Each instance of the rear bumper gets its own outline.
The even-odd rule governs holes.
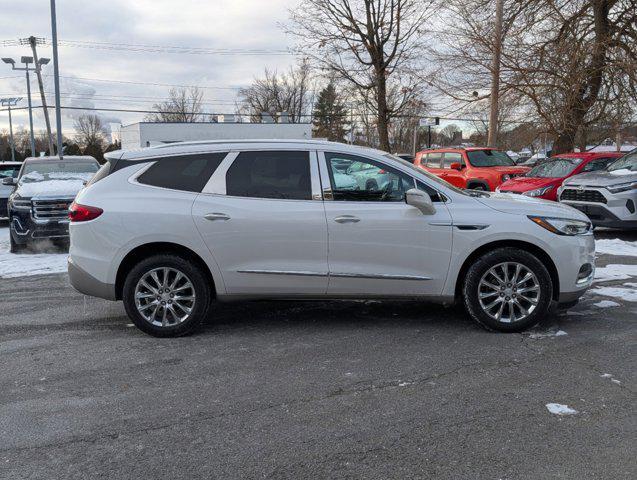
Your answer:
[[[69,255],[68,262],[68,272],[71,285],[79,292],[84,294],[109,300],[116,300],[115,285],[101,282],[75,264]]]

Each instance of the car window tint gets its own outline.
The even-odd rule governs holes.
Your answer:
[[[241,152],[228,170],[226,177],[226,189],[227,195],[244,197],[302,200],[312,200],[309,152],[305,151],[251,151],[249,152]]]
[[[444,153],[443,160],[443,168],[450,168],[451,164],[454,163],[463,163],[462,160],[462,155],[459,153],[454,153],[446,152],[448,153]]]
[[[147,170],[136,179],[138,183],[176,190],[195,192],[201,192],[206,183],[227,154],[227,152],[215,152],[215,153],[192,155],[177,156],[162,158],[158,160]]]
[[[429,153],[427,156],[427,166],[433,168],[440,168],[440,164],[442,155],[441,153]]]
[[[616,158],[600,158],[602,159],[597,159],[589,162],[582,168],[582,172],[589,172],[603,170],[607,168],[609,164],[613,162]]]
[[[325,152],[325,156],[332,186],[333,199],[339,201],[404,201],[405,191],[414,187],[414,179],[410,176],[376,161],[354,155]]]
[[[6,178],[10,177],[15,178],[17,177],[20,167],[21,166],[6,166],[0,165],[0,178]]]

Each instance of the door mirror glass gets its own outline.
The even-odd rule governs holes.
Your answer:
[[[405,197],[406,203],[417,208],[425,215],[433,215],[436,211],[435,207],[428,193],[417,189],[413,188],[406,191]]]
[[[6,177],[2,179],[2,185],[14,186],[17,182],[15,181],[17,180],[12,177]]]
[[[458,162],[453,162],[455,163],[451,163],[450,168],[458,171],[462,170],[462,164]]]

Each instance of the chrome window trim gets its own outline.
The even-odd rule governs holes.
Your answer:
[[[422,281],[431,280],[431,277],[412,275],[375,274],[348,273],[336,272],[293,271],[279,270],[245,269],[241,270],[237,270],[237,273],[266,274],[279,275],[307,276],[320,277],[324,277],[326,276],[338,278],[350,278],[373,279],[396,280],[411,280]]]

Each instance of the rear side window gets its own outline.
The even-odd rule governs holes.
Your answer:
[[[99,169],[87,184],[87,186],[89,186],[95,183],[109,175],[111,170],[111,165],[110,161],[107,161],[106,163],[102,165]]]
[[[226,194],[232,196],[280,199],[311,200],[311,178],[309,156],[309,151],[251,151],[240,153],[228,170],[226,176]]]
[[[427,156],[427,161],[426,165],[429,167],[434,168],[440,168],[441,159],[442,155],[441,153],[429,153]]]
[[[211,176],[226,156],[228,152],[220,152],[204,154],[167,157],[160,159],[137,178],[137,182],[143,184],[170,189],[194,192],[200,193]]]

